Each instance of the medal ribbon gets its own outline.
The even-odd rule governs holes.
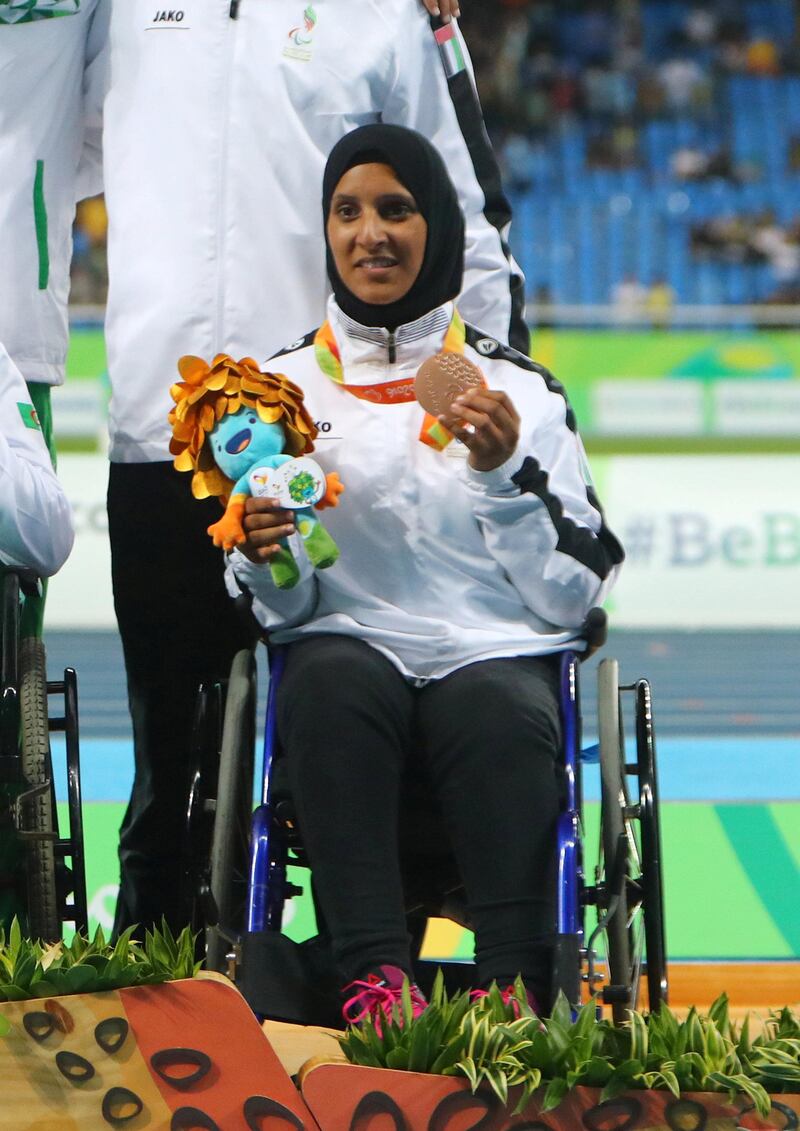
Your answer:
[[[360,399],[373,403],[392,404],[415,401],[414,380],[406,378],[394,381],[364,385],[348,385],[344,379],[344,372],[338,345],[328,320],[317,331],[314,342],[316,360],[323,373],[349,393]],[[435,416],[425,412],[419,436],[420,442],[442,451],[453,438],[452,433],[441,424]],[[444,339],[442,351],[463,354],[466,338],[466,330],[462,319],[454,307],[453,316]]]

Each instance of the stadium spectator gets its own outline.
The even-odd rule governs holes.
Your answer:
[[[615,312],[615,320],[621,324],[637,324],[644,309],[648,294],[648,288],[634,275],[628,274],[614,286],[612,294],[612,302]]]
[[[780,59],[777,46],[773,40],[764,35],[757,37],[749,42],[746,54],[746,69],[748,73],[761,76],[772,76],[780,73]]]
[[[694,4],[687,13],[683,25],[686,42],[690,45],[699,48],[708,48],[713,44],[718,28],[718,18],[713,6],[706,3],[701,4]]]
[[[748,40],[746,26],[740,18],[734,16],[720,22],[715,58],[722,70],[731,73],[745,72],[747,64],[747,56]]]
[[[749,245],[755,255],[770,264],[776,283],[780,286],[791,286],[797,283],[800,272],[800,250],[794,230],[789,230],[778,224],[773,211],[767,210],[752,222],[752,226],[749,236]]]
[[[670,170],[673,176],[681,180],[702,180],[707,176],[709,164],[709,156],[701,147],[694,145],[686,145],[674,151],[670,159]]]
[[[750,179],[750,171],[745,165],[734,165],[730,152],[726,146],[722,146],[710,152],[697,145],[688,145],[675,150],[670,158],[670,171],[677,179],[700,182],[717,178],[737,184]]]
[[[652,326],[657,329],[665,329],[669,327],[671,320],[673,307],[675,303],[675,293],[666,278],[658,277],[647,290],[645,302],[645,308],[650,318]]]
[[[667,109],[675,113],[691,111],[702,105],[706,105],[710,100],[710,77],[697,61],[686,55],[678,55],[666,60],[658,67],[657,75],[664,90]]]

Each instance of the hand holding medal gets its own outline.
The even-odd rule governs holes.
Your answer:
[[[480,369],[461,354],[445,351],[426,360],[417,373],[414,388],[416,398],[429,415],[435,426],[458,439],[470,450],[468,461],[474,470],[487,472],[503,464],[515,451],[519,437],[519,417],[511,400],[504,392],[488,389]],[[445,446],[440,442],[431,446]]]

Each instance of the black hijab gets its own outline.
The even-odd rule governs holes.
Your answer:
[[[323,181],[323,219],[327,252],[327,268],[335,299],[344,313],[363,325],[392,329],[415,320],[458,295],[462,286],[464,250],[464,219],[455,189],[440,155],[427,139],[416,131],[395,125],[373,124],[352,130],[333,147],[326,164]],[[408,293],[396,302],[385,304],[369,304],[360,300],[344,285],[337,271],[327,236],[327,222],[334,193],[341,178],[353,166],[373,162],[387,164],[393,169],[397,178],[412,195],[427,225],[427,242],[420,272]]]

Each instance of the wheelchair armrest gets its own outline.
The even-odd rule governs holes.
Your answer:
[[[588,612],[581,629],[581,636],[586,642],[586,649],[581,655],[581,660],[587,659],[606,644],[608,633],[608,619],[605,610],[600,607],[594,607]]]

